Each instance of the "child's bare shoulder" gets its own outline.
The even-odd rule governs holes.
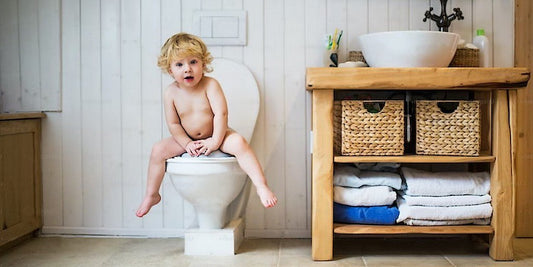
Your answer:
[[[164,95],[167,96],[168,96],[174,93],[174,91],[175,93],[177,88],[178,90],[178,86],[176,82],[172,82],[174,83],[170,83],[164,90]]]
[[[219,83],[215,78],[207,76],[204,76],[204,80],[205,88],[209,90],[212,89],[216,89],[220,88],[220,84]]]

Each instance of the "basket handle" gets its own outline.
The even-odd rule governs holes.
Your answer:
[[[458,108],[459,106],[459,102],[457,101],[450,101],[440,102],[441,101],[437,102],[437,106],[440,110],[442,112],[446,114],[454,113]]]
[[[386,103],[385,101],[363,101],[363,107],[370,113],[378,113],[382,111],[385,107]]]

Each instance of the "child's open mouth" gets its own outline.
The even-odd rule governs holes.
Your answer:
[[[195,78],[192,76],[187,76],[184,78],[186,82],[187,80],[189,82],[193,80]]]

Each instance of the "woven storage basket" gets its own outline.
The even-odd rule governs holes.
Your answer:
[[[449,66],[450,67],[479,67],[479,49],[463,48],[457,48],[456,52]]]
[[[334,145],[337,154],[346,155],[402,155],[404,151],[404,100],[370,101],[345,100],[334,102]],[[385,103],[384,107],[377,113],[371,113],[364,107],[364,103],[380,103]]]
[[[363,56],[362,51],[349,51],[348,60],[349,61],[360,61],[366,63],[366,61],[364,57]]]
[[[479,49],[461,48],[457,48],[456,52],[449,66],[450,67],[479,67]],[[348,61],[361,61],[367,63],[361,51],[349,51]]]
[[[451,155],[478,156],[480,147],[480,128],[479,101],[416,101],[416,153],[427,155]],[[450,113],[444,113],[438,106],[439,103],[452,102],[458,103],[457,109]]]

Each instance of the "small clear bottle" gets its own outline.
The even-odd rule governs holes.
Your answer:
[[[473,44],[477,47],[478,47],[480,51],[479,56],[480,54],[480,67],[492,67],[492,54],[489,39],[485,36],[485,32],[484,29],[477,29],[476,34],[476,35],[473,39]]]

